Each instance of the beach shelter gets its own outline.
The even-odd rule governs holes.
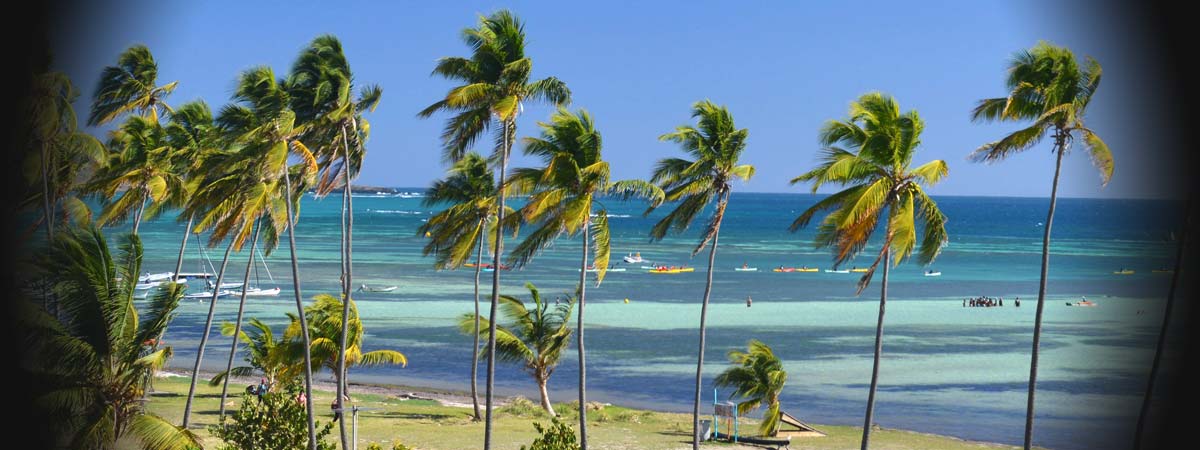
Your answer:
[[[821,437],[826,436],[826,434],[808,424],[803,422],[786,412],[781,411],[781,416],[779,428],[777,434],[780,437]]]

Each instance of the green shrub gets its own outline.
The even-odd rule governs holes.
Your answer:
[[[529,399],[522,396],[512,397],[505,406],[498,408],[499,413],[507,414],[519,417],[543,417],[547,416],[546,412],[542,409],[540,405],[533,402]]]
[[[378,443],[371,443],[367,446],[366,450],[384,450],[382,446]]]
[[[399,441],[395,441],[392,447],[392,450],[414,450],[413,448],[405,445]]]
[[[294,400],[292,394],[282,393],[268,393],[259,401],[249,398],[243,401],[238,411],[232,414],[232,423],[224,423],[209,427],[211,433],[225,443],[221,450],[290,450],[307,448],[308,439],[306,406]],[[317,447],[322,450],[335,450],[335,444],[322,440],[332,431],[332,423],[328,423],[323,426],[317,422]]]
[[[520,450],[580,450],[574,430],[569,426],[561,421],[557,418],[552,418],[552,424],[548,427],[543,427],[541,423],[536,423],[532,424],[541,436],[535,439],[529,447],[522,446]]]

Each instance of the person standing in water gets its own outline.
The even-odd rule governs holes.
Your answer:
[[[746,306],[749,308],[752,304],[752,300],[750,296],[747,296],[746,302]]]

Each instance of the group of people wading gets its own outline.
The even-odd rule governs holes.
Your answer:
[[[985,297],[978,297],[966,299],[963,300],[963,307],[1003,307],[1004,303],[1003,298],[996,298],[983,296]],[[1018,296],[1013,303],[1014,307],[1019,307],[1021,303]]]

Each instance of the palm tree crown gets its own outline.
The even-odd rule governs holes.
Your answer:
[[[922,187],[937,184],[949,172],[945,161],[933,160],[910,170],[913,155],[919,145],[924,123],[915,111],[901,112],[895,99],[880,93],[870,93],[862,96],[850,105],[849,119],[828,121],[819,133],[822,146],[820,166],[791,180],[792,184],[811,181],[813,192],[827,182],[849,187],[818,202],[795,219],[790,228],[793,232],[807,225],[814,215],[824,210],[833,210],[820,224],[816,239],[816,247],[833,247],[836,266],[848,261],[864,248],[886,210],[887,230],[878,256],[858,284],[860,292],[867,286],[886,251],[891,250],[894,265],[909,257],[917,246],[917,221],[921,223],[922,233],[917,258],[922,265],[932,262],[948,241],[945,226],[946,218]]]
[[[450,168],[446,178],[435,181],[427,192],[422,202],[427,207],[442,204],[451,204],[448,208],[435,214],[418,228],[418,235],[429,233],[429,239],[423,249],[424,255],[436,255],[435,267],[442,269],[451,269],[463,266],[470,258],[486,231],[494,230],[497,205],[497,193],[496,184],[486,158],[476,153],[471,152],[466,154]],[[488,232],[488,239],[494,239],[494,233]],[[513,221],[505,220],[514,226]]]
[[[158,67],[149,49],[144,45],[133,45],[119,55],[117,64],[103,68],[97,87],[94,100],[88,120],[88,125],[101,125],[107,123],[128,112],[135,111],[154,122],[158,122],[160,108],[168,113],[173,111],[163,100],[176,88],[178,82],[173,82],[157,87]]]
[[[765,436],[775,436],[778,431],[781,415],[779,398],[787,379],[787,374],[780,359],[775,355],[770,347],[758,340],[751,340],[746,351],[734,350],[729,352],[728,357],[733,366],[721,373],[714,381],[715,386],[731,387],[735,389],[730,396],[738,396],[746,399],[738,403],[738,414],[743,415],[758,408],[766,402],[767,408],[758,432]]]

